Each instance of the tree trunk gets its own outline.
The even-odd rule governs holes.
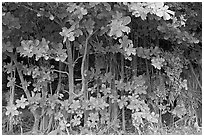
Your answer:
[[[110,66],[111,70],[110,68],[113,78],[111,81],[111,87],[112,91],[111,94],[113,95],[114,99],[117,98],[117,93],[115,85],[115,71],[116,57],[114,54],[111,54],[111,62]],[[111,117],[111,122],[115,121],[116,120],[117,120],[118,107],[117,100],[114,100],[113,103],[111,101],[111,112],[112,110]]]
[[[122,130],[125,131],[126,131],[126,129],[125,122],[126,124],[125,117],[125,107],[123,107],[122,110]],[[121,80],[124,81],[124,57],[121,53]],[[123,92],[125,91],[121,91],[121,96],[123,96]]]
[[[87,91],[88,87],[87,80],[85,79],[84,83],[86,83],[82,86],[86,86],[84,88],[84,94],[83,92],[84,100],[87,101],[88,101],[88,89]],[[85,108],[84,113],[84,125],[86,125],[87,124],[88,116],[89,115],[87,110]],[[85,70],[88,70],[89,62],[89,55],[87,55],[87,59],[85,61]]]
[[[39,129],[40,120],[41,110],[42,109],[39,108],[35,109],[31,109],[31,111],[33,115],[35,120],[34,119],[34,123],[32,131],[33,133],[37,133]]]
[[[72,101],[74,97],[74,72],[73,63],[72,52],[71,45],[69,40],[66,41],[66,45],[68,56],[68,62],[69,76],[69,99],[72,103]]]

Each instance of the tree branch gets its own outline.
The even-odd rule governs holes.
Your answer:
[[[83,94],[83,93],[85,89],[85,83],[84,70],[86,57],[87,53],[88,45],[88,41],[93,34],[97,32],[97,30],[96,30],[86,38],[85,47],[85,49],[82,61],[81,70],[81,75],[82,79],[81,77],[82,81],[82,86],[81,93],[78,95],[82,94]]]
[[[67,72],[54,69],[50,70],[53,71],[66,74],[69,78],[69,73]]]
[[[27,88],[24,83],[25,83],[24,78],[22,73],[22,69],[21,71],[20,68],[19,69],[18,64],[16,56],[13,55],[13,54],[6,52],[4,52],[5,54],[9,56],[14,63],[16,68],[17,68],[17,70],[22,86],[22,87],[26,95],[28,100],[31,98],[29,97],[31,97],[29,92]]]

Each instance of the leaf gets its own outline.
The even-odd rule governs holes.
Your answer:
[[[64,115],[60,112],[56,113],[55,114],[54,120],[55,119],[56,120],[60,120],[63,116]]]
[[[16,28],[16,29],[20,29],[21,26],[19,22],[19,18],[14,17],[14,15],[9,12],[8,12],[2,17],[2,21],[3,25],[7,25],[9,29]]]
[[[49,18],[50,20],[54,20],[54,16],[51,14]]]
[[[112,93],[111,92],[111,88],[107,88],[105,84],[102,84],[102,86],[100,92],[101,92],[105,95]]]
[[[124,96],[122,96],[121,99],[120,99],[117,101],[120,109],[122,109],[124,107],[128,104],[127,102],[128,98]]]
[[[143,47],[138,47],[137,49],[137,53],[138,57],[142,57],[144,55],[144,51]]]
[[[64,119],[60,119],[59,121],[60,131],[66,130],[65,129],[67,125],[66,123],[68,122]]]
[[[130,45],[132,44],[132,40],[128,39],[128,36],[126,35],[124,35],[122,39],[119,39],[120,44],[121,42],[120,48],[126,48]]]
[[[160,24],[157,28],[157,30],[162,31],[160,32],[165,32],[165,27],[164,26],[160,26]]]
[[[25,56],[32,57],[34,55],[33,51],[34,45],[35,45],[33,41],[29,40],[25,41],[24,39],[22,42],[21,40],[21,46],[19,47],[17,47],[17,52],[19,52],[22,57],[22,55]]]
[[[86,31],[90,34],[94,33],[93,32],[95,22],[90,18],[89,19],[84,21],[84,27],[88,30]]]
[[[147,113],[145,116],[145,117],[149,122],[158,123],[158,121],[159,115],[157,114],[156,116],[153,112],[149,114]]]
[[[75,100],[77,101],[73,100],[72,105],[71,103],[70,108],[72,109],[72,113],[74,109],[75,111],[79,108],[81,107],[79,100]]]
[[[89,127],[93,127],[94,128],[97,124],[97,123],[99,120],[99,116],[98,112],[94,113],[90,113],[88,119],[87,123]]]
[[[87,10],[82,7],[80,10],[81,10],[82,15],[86,15],[88,13]]]
[[[46,41],[43,37],[41,42],[38,40],[25,40],[21,41],[21,46],[19,47],[17,47],[17,53],[18,51],[21,55],[22,56],[33,57],[31,56],[36,55],[35,58],[36,56],[36,60],[37,62],[39,58],[43,57],[48,59],[49,58],[47,54],[47,53],[49,49],[49,45],[48,47],[49,41]]]
[[[80,120],[81,118],[76,116],[75,114],[74,119],[70,119],[72,120],[70,121],[73,125],[74,126],[80,125],[81,121]]]
[[[105,73],[105,76],[102,77],[102,80],[103,84],[105,82],[111,83],[112,77],[113,77],[111,72]]]
[[[144,52],[145,58],[149,59],[150,57],[150,49],[146,49],[146,47],[143,52]]]
[[[83,33],[80,29],[76,29],[75,31],[74,29],[74,36],[76,37],[80,37],[78,36],[83,35]],[[89,28],[90,29],[92,29],[90,25]],[[90,31],[90,30],[89,29],[89,31]]]
[[[131,110],[137,109],[136,110],[136,111],[140,111],[138,109],[139,103],[139,99],[138,101],[137,97],[131,96],[129,97],[131,101],[129,105],[126,107]]]
[[[21,107],[22,109],[26,108],[24,107],[30,104],[29,103],[25,97],[24,99],[24,95],[22,95],[20,100],[17,99],[16,102],[17,104],[16,105],[17,107]]]
[[[47,54],[47,53],[49,49],[49,45],[48,47],[49,41],[45,41],[47,40],[44,38],[42,38],[42,41],[37,45],[39,46],[35,46],[32,52],[34,52],[32,53],[36,55],[36,62],[39,58],[44,57],[48,57]]]
[[[90,113],[88,119],[88,120],[95,121],[95,122],[99,121],[99,117],[98,112],[94,113]]]
[[[125,48],[125,49],[127,56],[130,56],[132,53],[132,55],[136,55],[136,50],[137,49],[133,48],[133,44],[131,44],[131,46],[130,44],[128,48]]]
[[[111,11],[111,5],[107,2],[103,2],[103,4],[106,8],[107,11]]]
[[[123,31],[118,30],[114,32],[116,33],[116,35],[115,33],[116,37],[121,37],[123,33],[121,32]]]
[[[169,34],[165,34],[164,37],[165,40],[167,40],[172,36]]]
[[[37,93],[35,94],[34,92],[32,93],[33,95],[29,100],[30,103],[37,103],[37,105],[42,98],[41,97],[41,93]]]
[[[50,135],[58,135],[58,128],[54,130],[47,134]]]
[[[171,17],[170,14],[174,15],[174,12],[167,9],[170,8],[166,5],[163,7],[159,7],[157,11],[156,9],[156,15],[160,17],[163,17],[164,20],[168,20],[172,18]]]
[[[7,115],[11,114],[11,116],[14,116],[19,114],[19,111],[18,111],[16,106],[12,104],[12,105],[7,106],[6,109],[7,109],[6,114]]]
[[[187,111],[185,107],[184,103],[181,99],[178,103],[178,105],[176,106],[172,112],[172,113],[180,118],[182,118],[187,112]]]
[[[164,12],[163,16],[164,20],[168,20],[172,18],[171,17],[167,12]]]
[[[186,107],[178,106],[172,111],[172,113],[180,118],[182,118],[182,116],[184,116],[187,112],[185,108]]]
[[[164,13],[162,10],[160,10],[156,12],[156,15],[160,17],[163,17]]]
[[[161,52],[158,46],[155,47],[155,48],[151,50],[152,55],[158,56],[159,52],[160,54]]]
[[[13,52],[13,47],[14,49],[13,43],[12,45],[10,41],[5,42],[7,43],[2,42],[2,52],[8,51],[9,52]]]
[[[6,70],[7,74],[10,74],[14,69],[15,71],[15,65],[12,65],[12,63],[6,63],[8,64],[4,65],[4,67]]]
[[[109,33],[107,34],[110,36],[116,36],[117,38],[122,36],[123,34],[123,32],[129,33],[130,32],[130,28],[127,26],[125,25],[128,25],[130,23],[131,19],[129,16],[123,17],[122,18],[122,14],[118,12],[117,12],[116,16],[114,18],[111,23],[110,25],[109,23],[110,28],[111,28]]]
[[[175,12],[170,10],[166,10],[166,12],[172,15],[175,15]]]
[[[157,8],[161,8],[165,5],[164,4],[163,2],[154,2],[154,6],[156,6],[153,8],[159,9]]]
[[[75,25],[73,25],[68,29],[65,27],[62,28],[62,32],[59,33],[60,35],[64,37],[63,43],[65,43],[65,42],[67,38],[71,41],[74,41],[75,40],[74,36],[74,32],[71,31],[74,31],[75,27]]]
[[[76,3],[68,3],[67,6],[68,6],[66,10],[71,13],[75,10],[77,6]]]
[[[8,77],[7,79],[10,81],[7,83],[7,87],[13,87],[14,86],[16,82],[16,78],[14,77]]]
[[[123,26],[124,25],[128,25],[131,21],[131,18],[128,16],[125,17],[121,19],[122,21]]]
[[[57,43],[59,44],[54,45],[54,49],[51,51],[53,51],[53,55],[54,54],[58,57],[54,57],[54,58],[56,61],[60,61],[64,62],[68,56],[66,52],[66,49],[63,49],[63,44],[61,43]]]
[[[104,100],[103,98],[98,98],[90,97],[90,107],[91,109],[96,108],[94,109],[99,110],[104,109],[104,108],[109,106]]]
[[[163,65],[163,64],[165,60],[162,58],[156,57],[158,58],[153,57],[151,60],[153,66],[158,69],[160,70]]]
[[[138,3],[133,3],[127,4],[129,9],[135,17],[141,17],[142,20],[146,20],[147,14],[148,16],[148,13],[152,14],[156,14],[158,17],[162,17],[165,19],[163,20],[168,20],[172,17],[168,14],[172,14],[173,16],[174,12],[167,9],[170,8],[162,2],[155,2],[151,3],[143,2],[136,2]]]
[[[141,12],[140,15],[142,20],[146,20],[147,14],[143,12]]]
[[[115,85],[118,90],[124,90],[125,86],[126,88],[126,83],[121,80],[119,81],[115,80]]]

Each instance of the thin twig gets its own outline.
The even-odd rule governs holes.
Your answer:
[[[14,85],[22,89],[24,88],[16,84]]]
[[[75,66],[75,65],[80,58],[82,58],[82,56],[81,56],[77,57],[78,58],[74,61],[73,65]]]
[[[50,70],[53,71],[61,73],[67,74],[68,78],[69,77],[69,73],[67,72],[54,69]]]
[[[60,61],[60,62],[65,64],[68,65],[69,65],[69,63],[65,61],[64,62]]]
[[[84,72],[84,68],[85,66],[84,65],[86,58],[88,46],[88,41],[91,36],[98,31],[96,30],[86,38],[85,47],[85,49],[82,61],[81,70],[82,84],[81,94],[83,94],[83,93],[85,89],[85,81]]]

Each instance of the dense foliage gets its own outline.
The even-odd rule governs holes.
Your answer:
[[[2,126],[4,134],[47,134],[51,135],[78,134],[193,134],[200,134],[202,121],[202,81],[201,71],[202,61],[202,3],[161,3],[139,2],[132,3],[128,2],[86,2],[80,3],[76,2],[24,3],[18,2],[14,3],[2,3],[2,57],[3,64],[2,69],[3,121]]]

